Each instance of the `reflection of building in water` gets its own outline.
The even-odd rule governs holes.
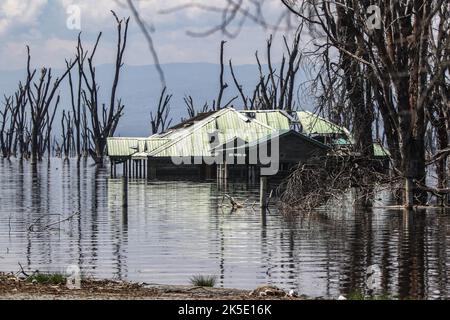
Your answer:
[[[54,159],[48,169],[47,163],[38,164],[38,171],[32,171],[31,167],[19,162],[0,162],[0,257],[2,272],[18,271],[17,262],[21,262],[25,269],[58,272],[64,271],[69,264],[78,264],[86,275],[102,278],[121,278],[129,280],[170,284],[188,284],[191,276],[197,274],[217,274],[223,286],[252,289],[263,283],[271,283],[286,289],[294,289],[307,295],[336,297],[342,294],[354,292],[365,284],[365,271],[369,265],[378,264],[381,270],[382,292],[394,295],[433,298],[449,298],[450,246],[450,212],[430,209],[405,214],[401,211],[377,207],[356,211],[349,205],[346,209],[332,208],[306,215],[284,217],[271,207],[264,220],[259,211],[243,210],[233,213],[219,207],[224,192],[236,197],[241,202],[248,198],[248,204],[258,200],[258,188],[247,184],[228,184],[228,191],[218,190],[217,183],[203,182],[130,180],[129,191],[128,224],[123,223],[120,199],[121,180],[107,178],[108,170],[96,168],[89,163],[78,169],[76,160],[64,165],[60,159]],[[75,220],[67,221],[51,231],[38,231],[39,228],[69,216],[78,209],[82,212]],[[41,224],[33,232],[28,227],[40,218]]]

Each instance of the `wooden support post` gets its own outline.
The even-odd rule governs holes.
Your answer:
[[[139,178],[140,178],[144,177],[142,175],[143,171],[142,168],[143,170],[142,165],[143,163],[141,162],[143,162],[141,158],[139,161]]]
[[[148,161],[148,179],[151,180],[156,178],[156,161],[154,159],[150,158],[146,161]]]
[[[137,160],[137,174],[138,178],[141,178],[141,160],[139,160],[141,159]]]
[[[140,160],[138,160],[140,159],[136,160],[136,177],[139,178],[140,178]]]
[[[146,178],[146,172],[147,164],[146,166],[146,161],[145,159],[141,161],[143,161],[143,176],[141,177]]]
[[[224,180],[227,181],[228,177],[228,166],[226,161],[225,160],[224,167]]]
[[[266,207],[261,207],[260,210],[262,226],[265,227],[267,226],[267,212]]]
[[[222,178],[222,164],[218,164],[217,167],[216,172],[217,170],[216,177],[219,182]]]
[[[113,171],[114,161],[115,160],[111,159],[110,166],[110,178],[113,178]]]
[[[267,187],[268,189],[267,177],[265,176],[260,176],[260,204],[261,208],[266,208],[267,206]]]
[[[128,206],[128,181],[127,177],[122,177],[122,206],[123,208],[127,208]]]
[[[128,161],[128,177],[132,177],[132,162],[131,157]]]
[[[137,178],[140,178],[140,160],[136,160],[136,174]]]

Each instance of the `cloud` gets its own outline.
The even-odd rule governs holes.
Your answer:
[[[47,0],[23,0],[19,1],[15,0],[2,0],[0,7],[0,36],[8,31],[12,28],[17,27],[31,27],[37,24],[39,20],[40,15],[43,9],[47,4]]]
[[[65,59],[73,58],[76,37],[80,30],[69,30],[66,26],[68,5],[76,5],[80,7],[82,36],[86,47],[90,47],[99,31],[104,32],[96,58],[96,63],[113,63],[116,37],[115,22],[109,10],[115,10],[119,16],[129,16],[131,13],[123,0],[0,0],[0,54],[4,57],[0,61],[0,69],[16,69],[24,67],[25,56],[24,48],[28,43],[32,50],[32,57],[37,66],[45,65],[55,67],[63,67]],[[189,30],[203,31],[217,24],[221,17],[219,13],[193,8],[178,11],[168,14],[160,14],[161,10],[187,4],[191,0],[135,0],[134,2],[144,21],[155,27],[154,42],[162,63],[183,62],[218,62],[219,44],[224,37],[220,32],[206,38],[192,38],[185,33]],[[229,39],[226,47],[227,59],[232,57],[234,64],[254,63],[254,53],[258,48],[261,52],[261,58],[264,62],[264,48],[268,33],[264,32],[261,27],[247,21],[239,36],[234,39]],[[138,26],[132,19],[130,23],[128,48],[125,55],[125,63],[135,65],[153,63],[147,44]],[[276,8],[280,6],[279,0],[269,0],[267,15],[275,15]],[[208,0],[207,5],[221,7],[227,2],[224,0]],[[274,44],[274,52],[283,46]],[[196,3],[206,3],[202,0],[197,0]],[[274,53],[274,61],[278,55]]]

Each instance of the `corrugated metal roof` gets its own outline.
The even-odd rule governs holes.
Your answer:
[[[211,134],[217,135],[218,141],[213,144],[218,145],[237,138],[250,142],[259,140],[277,132],[286,132],[294,121],[302,125],[302,134],[309,139],[309,136],[316,134],[343,134],[346,141],[353,143],[352,135],[348,130],[310,112],[306,111],[296,111],[298,121],[282,110],[251,110],[237,111],[232,108],[225,108],[218,111],[202,115],[199,121],[185,121],[183,125],[179,125],[171,128],[167,132],[153,135],[147,138],[108,138],[107,144],[108,156],[123,157],[129,156],[138,157],[152,156],[159,157],[184,156],[209,156],[211,151]],[[384,156],[388,155],[385,149],[375,143],[374,150],[376,156]]]
[[[351,136],[350,132],[345,128],[337,125],[332,122],[310,112],[306,111],[297,111],[297,115],[301,124],[303,129],[303,133],[312,135],[313,134],[343,134],[350,138]]]
[[[277,130],[289,130],[292,119],[288,114],[281,110],[245,110],[240,112],[246,115],[250,114],[254,114],[255,119]]]
[[[116,137],[112,138],[107,138],[107,152],[109,156],[124,157],[132,155],[138,151],[138,144],[139,138],[129,138]]]
[[[276,138],[280,138],[286,135],[294,135],[317,146],[318,147],[324,149],[331,149],[328,145],[322,143],[299,132],[292,130],[277,130],[257,140],[254,140],[248,143],[242,144],[237,146],[230,149],[226,143],[223,144],[216,147],[215,149],[221,150],[242,149],[250,147],[254,147],[260,144],[267,142],[272,139]]]
[[[157,138],[153,136],[149,138],[140,138],[118,137],[112,137],[107,139],[107,152],[109,156],[121,157],[134,156],[140,153],[149,152],[172,140],[161,138]]]
[[[211,156],[211,145],[210,140],[212,135],[216,136],[219,141],[215,141],[215,144],[224,142],[237,137],[246,141],[252,141],[263,137],[274,131],[274,129],[255,119],[250,119],[231,108],[225,108],[202,120],[184,129],[179,129],[164,137],[171,139],[171,142],[165,144],[149,153],[150,156],[161,157],[167,157],[178,156],[182,157],[197,156]]]
[[[374,146],[374,156],[379,157],[387,157],[391,154],[387,150],[378,143],[375,143]]]

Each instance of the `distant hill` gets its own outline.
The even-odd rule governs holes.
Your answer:
[[[119,125],[116,135],[129,136],[148,136],[150,132],[150,111],[156,109],[160,93],[161,86],[157,72],[153,65],[137,66],[125,65],[121,75],[118,92],[125,106],[125,114]],[[186,117],[186,109],[183,99],[184,95],[191,95],[197,107],[201,108],[207,100],[210,105],[217,96],[219,85],[219,65],[206,63],[176,63],[162,65],[167,81],[168,92],[172,93],[171,114],[173,118],[173,123],[177,123],[181,117]],[[259,79],[258,69],[256,65],[240,65],[234,67],[238,80],[249,95],[255,87]],[[16,71],[0,71],[0,94],[11,94],[15,89],[18,81],[25,78],[25,70]],[[100,93],[106,103],[110,93],[113,71],[113,65],[102,65],[97,67],[98,79],[100,86]],[[227,67],[226,74],[226,81],[230,87],[225,91],[224,102],[237,94],[233,81]],[[61,88],[61,106],[70,109],[68,87],[66,82]],[[241,100],[237,99],[234,103],[235,108],[241,108]],[[62,70],[54,70],[55,77],[60,74]],[[306,106],[301,106],[307,109],[311,109]],[[298,82],[302,82],[301,76]]]

